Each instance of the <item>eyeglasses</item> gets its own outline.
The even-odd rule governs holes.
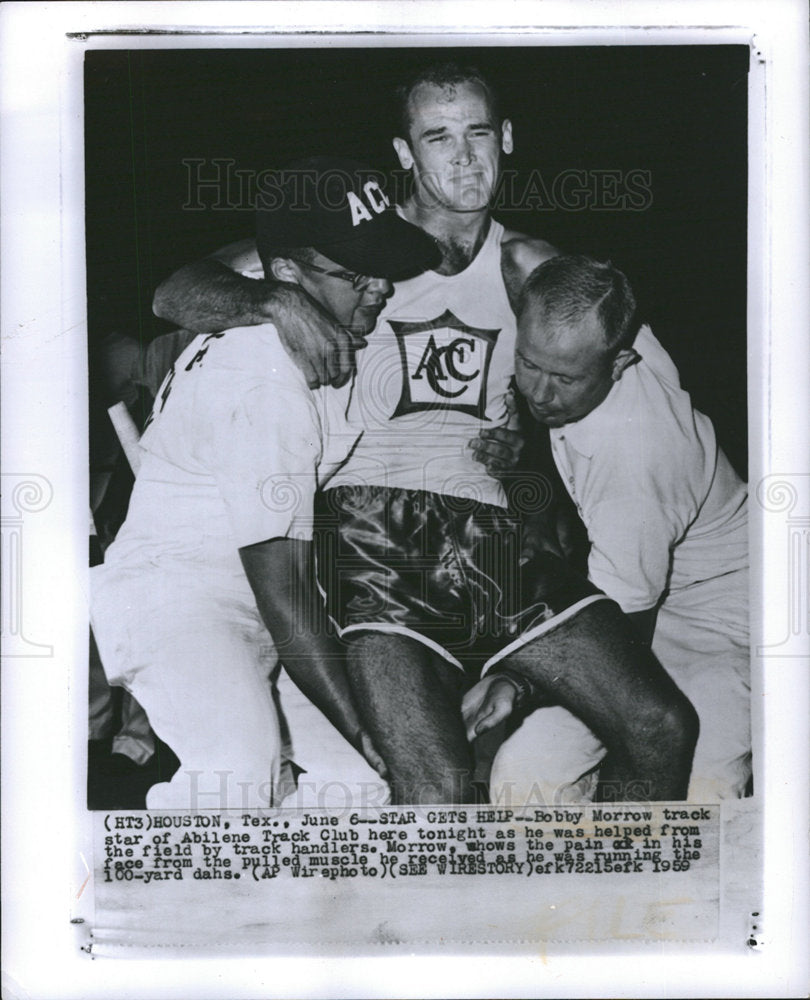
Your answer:
[[[351,283],[354,290],[358,291],[364,288],[374,279],[365,275],[345,270],[336,270],[326,269],[310,262],[296,258],[291,258],[301,265],[311,270],[346,281]]]

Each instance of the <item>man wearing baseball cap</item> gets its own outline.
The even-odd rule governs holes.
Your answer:
[[[287,734],[277,712],[271,680],[280,659],[297,685],[348,741],[349,758],[360,752],[379,770],[384,769],[360,723],[345,676],[341,645],[330,633],[315,584],[311,548],[313,495],[345,460],[359,434],[345,417],[352,387],[311,389],[269,322],[197,337],[178,358],[162,385],[140,443],[142,460],[125,522],[101,565],[92,569],[92,622],[109,682],[127,688],[145,709],[157,734],[172,747],[182,763],[172,780],[152,787],[147,796],[148,808],[246,808],[278,804],[291,789],[283,781],[282,750]],[[319,156],[290,167],[257,216],[257,243],[267,276],[303,289],[362,348],[392,290],[392,280],[418,273],[436,262],[432,239],[389,210],[373,172],[352,161]]]

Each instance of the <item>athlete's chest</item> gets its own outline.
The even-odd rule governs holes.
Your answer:
[[[501,273],[500,254],[491,253],[463,273],[447,277],[430,272],[399,284],[364,352],[360,367],[360,388],[365,397],[378,400],[377,417],[388,420],[425,410],[454,411],[484,420],[495,397],[503,395],[512,373],[516,327]]]

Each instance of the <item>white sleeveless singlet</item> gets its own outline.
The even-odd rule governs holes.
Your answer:
[[[444,276],[431,271],[398,284],[365,348],[358,356],[358,370],[349,418],[364,433],[346,464],[334,476],[329,487],[363,484],[435,492],[505,507],[503,488],[474,460],[467,443],[483,428],[494,428],[506,422],[506,394],[514,368],[516,324],[501,274],[501,245],[504,227],[493,220],[483,246],[468,268],[456,275]]]

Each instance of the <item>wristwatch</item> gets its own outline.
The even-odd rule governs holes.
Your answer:
[[[516,692],[515,708],[520,709],[524,708],[531,704],[536,696],[536,691],[532,682],[524,675],[510,668],[504,667],[496,669],[495,677],[505,679],[512,685]]]

